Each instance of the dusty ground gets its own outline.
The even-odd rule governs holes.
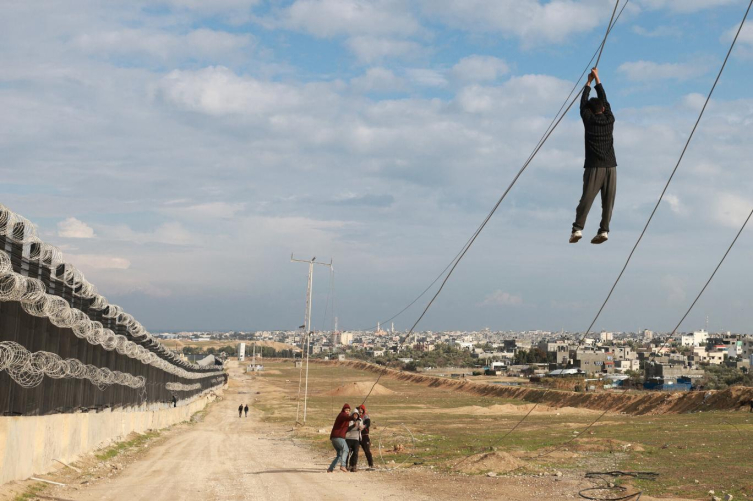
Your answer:
[[[120,456],[107,461],[85,459],[75,465],[84,470],[80,475],[64,468],[60,472],[43,477],[67,483],[66,487],[49,487],[42,492],[24,499],[148,501],[193,499],[208,500],[246,500],[346,499],[356,496],[361,500],[406,499],[422,500],[449,499],[575,499],[580,489],[591,486],[580,474],[566,472],[561,477],[550,474],[500,477],[472,476],[438,472],[418,466],[353,473],[325,473],[331,456],[291,440],[290,425],[263,423],[254,408],[248,418],[237,418],[237,406],[242,401],[252,403],[257,391],[266,392],[273,389],[260,378],[251,378],[236,371],[223,400],[212,404],[199,423],[176,426],[146,444],[137,446],[140,450],[130,461]]]

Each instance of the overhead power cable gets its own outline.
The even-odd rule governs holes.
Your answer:
[[[667,339],[672,338],[695,306],[713,279],[739,238],[749,221],[753,215],[753,209],[749,214],[733,240],[720,260],[704,285],[679,321],[670,334]],[[534,459],[538,459],[550,455],[563,449],[583,435],[600,421],[612,408],[607,408],[583,429],[574,436],[550,450],[535,457]],[[541,397],[518,422],[499,439],[493,442],[491,446],[498,446],[524,422],[543,400],[549,390],[548,388],[541,396]],[[454,466],[458,466],[473,456],[469,455],[464,458]],[[630,389],[626,387],[621,394],[623,395]]]
[[[530,164],[551,135],[564,118],[579,96],[576,94],[566,109],[557,116],[530,155],[496,203],[472,236],[453,264],[440,286],[419,317],[408,332],[408,338],[420,322],[441,292],[455,269],[473,244],[520,177]],[[598,50],[598,58],[600,59],[602,53],[608,36],[616,22],[615,13],[619,4],[620,0],[617,1],[604,37]],[[566,101],[574,93],[572,90]],[[623,11],[628,2],[629,0],[623,5]],[[578,87],[578,82],[576,82],[574,89]],[[593,60],[592,56],[589,66]]]
[[[583,343],[607,303],[625,270],[648,227],[666,192],[668,187],[684,156],[699,124],[718,82],[721,77],[728,60],[743,27],[753,4],[753,0],[751,0],[746,11],[742,21],[732,42],[722,65],[706,100],[690,135],[683,149],[679,159],[668,180],[648,220],[632,250],[620,273],[605,300],[588,329],[578,342],[578,348]],[[679,329],[680,325],[686,318],[710,283],[717,271],[724,261],[740,235],[751,217],[750,214],[725,254],[724,255],[704,287],[703,288],[673,331],[670,337]],[[548,388],[541,397],[539,401],[535,403],[531,410],[502,437],[502,440],[508,436],[523,423],[543,399],[545,395],[549,392]],[[608,409],[601,414],[590,424],[586,428],[573,438],[558,447],[562,448],[587,431],[606,415]],[[551,454],[552,450],[546,454]],[[607,35],[610,33],[607,30]]]
[[[454,270],[494,214],[501,203],[522,174],[548,139],[578,98],[578,94],[567,104],[577,89],[582,78],[589,70],[594,59],[600,60],[608,35],[614,27],[624,11],[630,0],[626,1],[615,18],[615,13],[620,0],[617,0],[605,35],[583,71],[578,77],[573,87],[529,156],[510,184],[481,224],[453,259],[425,290],[403,309],[384,323],[388,322],[401,314],[414,304],[449,270],[439,289],[432,298],[418,319],[411,328],[405,339],[407,340],[440,293]],[[378,377],[363,402],[364,404],[384,373],[381,373]]]
[[[703,294],[732,249],[753,215],[753,209],[747,217],[740,229],[706,282],[686,311],[680,320],[674,328],[667,339],[673,337],[683,322],[694,308],[696,304]],[[607,408],[583,430],[565,442],[559,445],[553,449],[536,457],[538,458],[546,456],[558,451],[570,444],[581,436],[603,418],[610,409]],[[626,387],[622,393],[623,395],[629,389]],[[751,4],[753,4],[753,0],[751,0]]]
[[[690,144],[724,70],[733,50],[753,4],[753,0],[751,0],[719,71],[697,119],[683,148],[679,158],[666,183],[645,225],[631,251],[620,272],[605,299],[581,340],[585,339],[595,324],[612,295],[616,287],[628,266],[635,252],[646,232],[663,199],[672,180],[679,167]]]
[[[573,105],[579,94],[570,102],[570,99],[578,88],[580,82],[587,72],[590,71],[592,62],[597,59],[597,66],[602,54],[608,35],[617,23],[630,0],[627,0],[615,17],[615,13],[619,0],[615,5],[606,34],[589,61],[585,68],[576,79],[573,87],[570,91],[525,162],[522,168],[515,177],[508,188],[484,220],[449,263],[423,291],[401,310],[389,318],[380,322],[380,324],[385,324],[393,320],[406,311],[422,298],[444,275],[451,268],[450,274],[454,271],[454,267],[470,247],[505,197],[522,173],[528,166],[556,127],[561,122],[562,118]],[[418,322],[411,327],[411,334]],[[438,292],[432,300],[436,299]],[[431,302],[424,312],[430,307]]]

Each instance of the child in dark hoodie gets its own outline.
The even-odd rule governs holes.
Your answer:
[[[349,450],[345,439],[349,424],[350,418],[350,406],[346,403],[336,418],[330,435],[330,439],[337,455],[326,472],[333,472],[339,461],[340,464],[340,471],[348,472],[346,466]]]

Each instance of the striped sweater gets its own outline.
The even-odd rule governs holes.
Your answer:
[[[594,114],[588,106],[588,103],[591,87],[586,84],[581,98],[580,111],[585,129],[585,168],[605,168],[617,166],[613,141],[613,131],[615,119],[605,93],[601,84],[598,84],[594,87],[605,108],[603,114]]]

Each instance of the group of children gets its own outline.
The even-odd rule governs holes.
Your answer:
[[[370,469],[373,469],[373,459],[370,449],[371,442],[369,434],[371,423],[370,417],[367,413],[364,404],[357,407],[355,411],[351,411],[350,405],[346,403],[336,418],[330,435],[330,439],[337,454],[326,472],[333,472],[339,463],[341,472],[357,472],[359,448],[363,449]]]

